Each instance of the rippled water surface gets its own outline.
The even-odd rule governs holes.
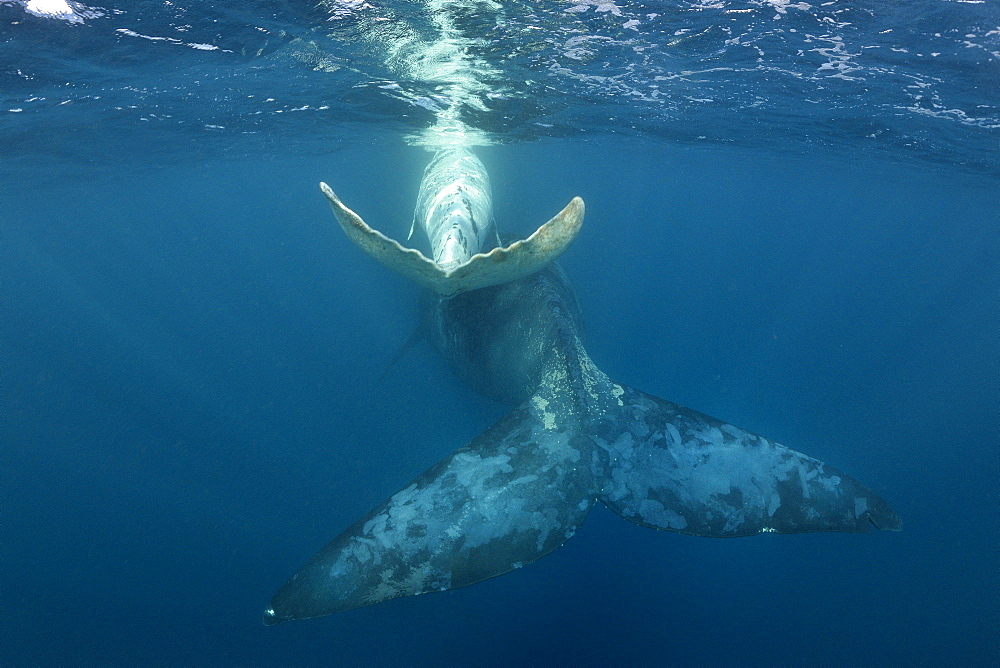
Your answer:
[[[669,142],[773,147],[777,141],[789,151],[875,152],[900,160],[919,159],[997,175],[1000,119],[1000,12],[991,2],[928,0],[912,2],[789,2],[785,0],[672,2],[396,2],[125,2],[103,8],[56,0],[0,3],[4,39],[0,47],[0,104],[8,153],[21,157],[40,151],[81,161],[157,156],[182,160],[194,150],[252,155],[290,150],[323,153],[355,136],[359,127],[374,128],[389,141],[421,131],[442,107],[457,101],[459,116],[501,144],[549,137],[625,135]],[[451,6],[450,33],[442,33],[441,8]],[[99,140],[110,132],[120,135],[113,147]]]

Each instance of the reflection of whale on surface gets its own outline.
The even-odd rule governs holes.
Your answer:
[[[765,532],[898,530],[902,524],[886,502],[860,483],[820,461],[710,417],[614,382],[593,364],[580,341],[577,300],[561,269],[547,263],[569,243],[583,219],[583,202],[577,198],[538,232],[566,242],[550,244],[543,253],[531,253],[530,241],[476,256],[466,243],[463,268],[475,279],[456,289],[447,286],[451,276],[422,255],[382,236],[345,207],[326,185],[322,186],[342,227],[369,255],[448,296],[437,298],[430,315],[433,342],[461,376],[480,391],[517,407],[467,445],[438,463],[330,542],[278,590],[263,618],[266,625],[329,614],[404,596],[460,587],[510,571],[547,554],[570,539],[597,499],[626,519],[648,527],[711,537],[745,536]],[[454,225],[467,225],[472,214],[458,194],[446,226],[418,220],[430,237],[433,255],[454,254]]]

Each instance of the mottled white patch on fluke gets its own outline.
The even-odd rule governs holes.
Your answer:
[[[264,617],[265,624],[324,615],[405,596],[434,592],[468,585],[530,563],[562,545],[583,521],[595,500],[592,468],[580,464],[581,454],[565,433],[545,430],[529,407],[524,404],[474,440],[421,475],[328,544],[279,590]]]
[[[792,533],[811,531],[864,531],[873,526],[891,531],[902,528],[899,519],[883,499],[830,465],[752,433],[656,397],[625,387],[623,398],[628,418],[619,422],[624,429],[603,444],[613,465],[600,498],[607,506],[625,518],[645,526],[713,537],[745,536],[763,532]]]
[[[385,266],[443,296],[448,296],[484,287],[506,283],[538,272],[562,254],[579,232],[584,216],[584,201],[579,197],[574,197],[565,208],[526,239],[473,256],[466,262],[452,269],[444,269],[415,249],[409,249],[366,224],[361,217],[344,205],[326,183],[321,183],[320,188],[329,201],[335,216],[347,236],[367,254]]]

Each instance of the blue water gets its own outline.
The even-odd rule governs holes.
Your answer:
[[[464,24],[490,72],[459,112],[486,137],[478,152],[492,176],[496,218],[504,236],[526,235],[577,194],[588,202],[584,230],[561,261],[574,283],[587,321],[589,354],[612,378],[775,439],[846,470],[887,498],[904,522],[903,533],[774,535],[724,541],[641,529],[598,506],[567,545],[529,567],[470,587],[265,629],[259,617],[275,589],[326,541],[508,410],[467,390],[424,343],[382,375],[416,323],[418,290],[365,257],[343,237],[316,185],[322,179],[371,224],[400,239],[406,236],[427,151],[413,143],[448,100],[442,91],[385,56],[401,32],[433,34],[423,3],[310,2],[131,2],[46,15],[33,3],[0,2],[0,599],[4,607],[0,659],[3,664],[682,665],[992,665],[1000,632],[1000,442],[1000,10],[993,2],[833,3],[504,3],[504,16],[471,14]]]

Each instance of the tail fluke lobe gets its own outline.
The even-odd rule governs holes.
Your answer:
[[[619,515],[641,525],[703,536],[723,537],[751,535],[762,532],[792,533],[818,531],[864,532],[873,526],[885,530],[900,530],[901,521],[882,498],[852,478],[822,462],[721,421],[630,388],[624,389],[618,435],[609,438],[610,469],[598,498]]]
[[[399,597],[461,587],[507,572],[540,558],[563,544],[583,521],[595,500],[590,454],[574,446],[573,433],[548,430],[530,405],[524,404],[468,444],[437,464],[328,544],[304,566],[277,592],[264,616],[264,624],[327,615]]]

